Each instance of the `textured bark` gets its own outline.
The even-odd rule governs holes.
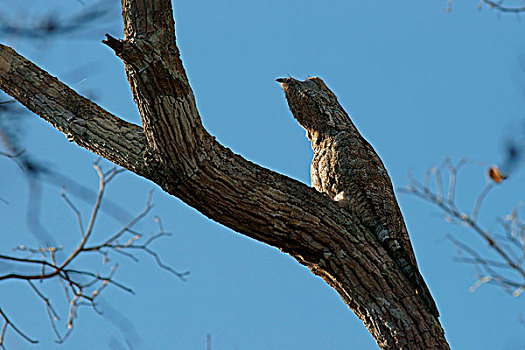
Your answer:
[[[278,248],[292,256],[335,289],[346,303],[364,323],[382,349],[448,349],[441,325],[427,310],[381,245],[353,214],[341,209],[334,201],[304,184],[250,162],[221,145],[203,128],[192,91],[181,62],[175,40],[173,15],[170,0],[122,0],[124,27],[124,41],[109,38],[104,42],[123,60],[132,91],[142,119],[143,127],[127,123],[76,93],[7,47],[0,45],[0,88],[61,131],[72,141],[89,150],[160,185],[167,192],[178,197],[210,218],[238,232]]]

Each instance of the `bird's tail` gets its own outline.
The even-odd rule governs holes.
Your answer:
[[[410,262],[406,259],[399,258],[395,260],[401,268],[403,272],[415,289],[416,292],[420,297],[431,314],[435,316],[436,318],[439,317],[439,312],[432,296],[422,276],[417,267]]]
[[[439,312],[430,292],[424,280],[417,267],[411,261],[407,253],[397,240],[392,237],[386,229],[380,228],[377,236],[379,240],[389,253],[398,266],[400,267],[404,274],[413,286],[431,314],[435,316],[436,318],[439,317]]]

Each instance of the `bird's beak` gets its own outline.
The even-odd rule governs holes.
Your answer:
[[[286,78],[278,78],[274,81],[276,81],[280,83],[284,83],[286,80]]]

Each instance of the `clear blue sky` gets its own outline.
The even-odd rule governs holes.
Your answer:
[[[452,14],[444,12],[448,1],[232,1],[174,1],[178,44],[206,127],[219,141],[250,160],[309,184],[310,146],[302,130],[292,118],[276,78],[289,75],[300,79],[319,75],[331,87],[356,124],[384,160],[396,188],[406,186],[408,169],[418,176],[447,156],[462,157],[489,164],[503,159],[499,139],[508,123],[524,118],[525,77],[517,58],[525,53],[523,18],[476,9],[477,1],[456,1]],[[192,271],[185,283],[158,269],[148,256],[141,256],[141,264],[121,263],[117,278],[137,291],[135,297],[109,287],[103,297],[134,326],[118,323],[137,332],[136,349],[205,349],[206,334],[211,334],[213,350],[304,349],[377,349],[376,344],[360,322],[331,288],[286,254],[235,233],[211,221],[142,178],[126,172],[109,189],[109,197],[135,213],[142,209],[149,190],[154,189],[154,214],[162,218],[166,230],[176,234],[155,247],[166,263],[181,271]],[[525,312],[525,297],[516,300],[494,286],[486,286],[471,294],[469,288],[475,280],[473,267],[453,262],[454,248],[444,237],[447,232],[470,243],[471,232],[445,223],[436,209],[406,195],[398,195],[421,269],[438,304],[447,338],[453,349],[516,349],[525,347],[525,327],[517,321]],[[121,38],[119,8],[111,20],[78,34],[42,43],[14,38],[0,39],[82,93],[92,95],[99,104],[128,121],[140,122],[121,63],[100,41],[106,31]],[[24,120],[25,149],[43,162],[96,190],[97,177],[91,166],[96,157],[68,142],[64,136],[34,116]],[[42,341],[33,348],[9,332],[8,345],[12,349],[56,348],[43,306],[22,283],[0,283],[0,304],[26,332]],[[24,223],[27,188],[19,170],[0,158],[1,175],[0,194],[10,205],[0,204],[0,250],[7,253],[15,244],[37,245]],[[85,308],[80,310],[75,331],[62,349],[126,348],[120,330],[115,324]],[[58,188],[45,186],[45,224],[57,241],[70,249],[79,240],[74,217],[60,198]],[[495,217],[509,212],[524,197],[525,175],[523,169],[491,195],[480,214],[486,227],[496,231]],[[485,185],[485,167],[470,166],[460,179],[458,201],[468,210],[476,193]],[[99,237],[120,227],[116,221],[104,216],[97,225]],[[34,1],[25,1],[8,13],[20,17]],[[57,13],[82,10],[80,2],[71,1]],[[147,232],[155,228],[152,216],[140,225]],[[29,10],[34,16],[40,7],[51,9],[59,0]],[[62,301],[59,288],[52,295]],[[78,204],[87,214],[90,206]]]

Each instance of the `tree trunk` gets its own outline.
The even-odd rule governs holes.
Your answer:
[[[69,140],[153,182],[210,218],[238,232],[288,253],[335,289],[351,310],[355,311],[382,349],[449,349],[438,320],[429,313],[401,271],[373,236],[349,213],[342,209],[329,198],[304,184],[250,162],[221,145],[203,128],[193,95],[176,46],[173,15],[170,0],[122,0],[124,27],[124,40],[117,40],[109,36],[105,42],[122,59],[142,121],[142,127],[127,122],[111,114],[91,101],[80,96],[71,89],[6,46],[0,45],[0,88],[65,134]]]

